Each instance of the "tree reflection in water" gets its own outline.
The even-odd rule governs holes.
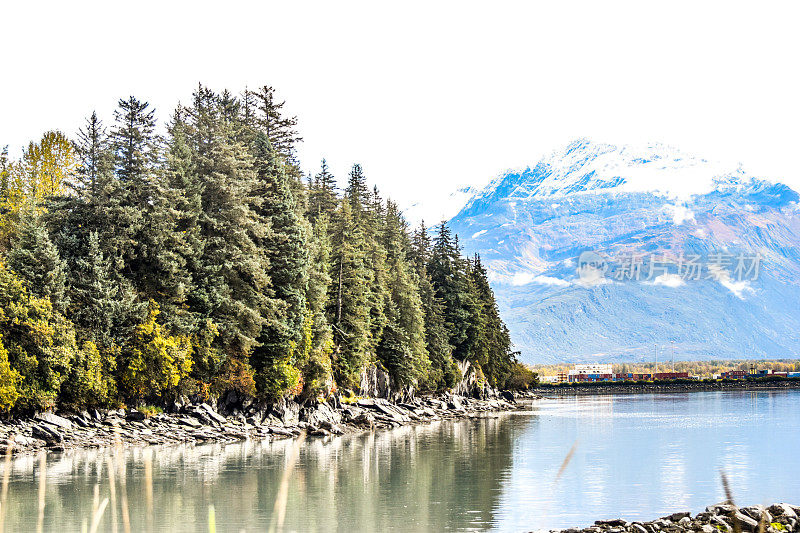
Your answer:
[[[490,526],[503,483],[511,467],[514,434],[521,430],[518,417],[507,413],[485,418],[453,422],[449,421],[305,442],[291,476],[285,526],[285,531],[430,531],[484,529]],[[152,453],[154,513],[152,523],[157,531],[205,531],[209,504],[215,505],[217,531],[265,531],[269,525],[280,478],[293,446],[293,439],[220,445],[157,447],[124,450],[124,469],[133,531],[144,531],[147,523],[144,453]],[[106,457],[115,450],[76,450],[47,456],[45,531],[76,531],[91,517],[95,485],[99,483],[101,500],[109,495]],[[34,456],[13,459],[6,515],[6,531],[28,530],[38,515],[38,461]],[[111,530],[111,509],[104,514],[102,530]]]

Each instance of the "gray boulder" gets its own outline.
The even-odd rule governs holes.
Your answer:
[[[221,425],[227,424],[227,419],[223,416],[217,412],[209,405],[205,403],[203,403],[198,407],[207,413],[207,415],[215,422]]]
[[[769,507],[768,510],[773,516],[782,516],[788,518],[793,518],[797,519],[798,517],[796,513],[792,507],[784,503],[779,503]]]
[[[41,424],[37,425],[33,425],[32,432],[33,437],[43,440],[48,444],[58,444],[63,442],[63,436],[57,431],[49,427],[45,424]]]
[[[324,427],[323,423],[332,426],[340,424],[342,420],[342,415],[333,409],[326,403],[322,403],[314,408],[306,408],[301,411],[300,419],[307,422],[313,426]]]
[[[273,405],[271,412],[276,418],[286,425],[295,425],[299,422],[300,406],[295,401],[283,398],[280,401]]]
[[[74,423],[67,419],[49,412],[45,412],[35,415],[34,419],[65,429],[74,429]]]
[[[509,391],[502,391],[499,393],[499,397],[504,400],[510,403],[515,404],[516,404],[516,400],[513,393]]]

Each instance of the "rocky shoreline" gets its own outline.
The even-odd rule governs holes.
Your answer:
[[[487,412],[517,409],[516,399],[509,393],[501,393],[493,397],[478,399],[445,393],[440,395],[419,397],[396,403],[380,398],[364,398],[345,403],[334,397],[325,402],[302,405],[292,400],[283,400],[273,405],[257,405],[250,399],[228,398],[218,403],[216,409],[207,403],[174,402],[167,413],[148,415],[135,409],[92,410],[75,413],[39,413],[31,417],[0,421],[0,454],[11,448],[12,453],[31,453],[43,450],[60,451],[77,448],[102,448],[122,445],[129,446],[164,445],[187,443],[230,442],[252,439],[277,439],[292,438],[304,433],[311,437],[325,437],[347,433],[443,420],[486,416]]]
[[[554,396],[590,395],[681,392],[736,390],[742,391],[751,390],[771,390],[795,389],[800,388],[800,380],[794,379],[784,380],[756,381],[740,381],[688,382],[684,381],[676,382],[651,382],[647,383],[627,382],[609,382],[563,385],[539,386],[531,389],[531,392],[539,395]]]
[[[787,533],[800,530],[800,507],[783,503],[775,504],[768,507],[757,505],[739,508],[728,502],[707,507],[704,512],[699,513],[693,517],[690,512],[680,512],[648,522],[634,521],[630,522],[622,519],[596,521],[594,525],[583,529],[574,528],[561,530],[550,530],[564,533],[637,533],[678,532],[691,531],[704,533],[737,532]]]

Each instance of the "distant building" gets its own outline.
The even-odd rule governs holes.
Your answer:
[[[663,373],[657,373],[654,379],[661,380],[685,379],[689,379],[689,372],[665,372]]]
[[[749,373],[743,370],[731,370],[733,371],[724,372],[720,375],[722,379],[745,379]]]
[[[572,382],[597,381],[604,381],[612,379],[612,364],[575,364],[569,372],[567,376],[567,381]]]
[[[613,373],[611,364],[583,364],[579,365],[574,365],[566,377],[566,381],[571,382],[623,381],[642,381],[663,380],[686,379],[690,378],[688,372],[666,372],[654,374],[650,373]]]

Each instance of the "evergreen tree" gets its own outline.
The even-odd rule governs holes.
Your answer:
[[[368,202],[362,215],[356,222],[362,225],[367,244],[367,263],[370,268],[370,281],[367,299],[370,315],[371,341],[369,345],[370,356],[374,353],[378,343],[383,335],[384,328],[388,320],[386,314],[390,297],[388,282],[388,267],[386,263],[387,253],[382,237],[385,229],[385,214],[382,201],[375,188],[368,198]]]
[[[164,323],[170,331],[186,335],[202,326],[201,316],[187,304],[194,287],[191,273],[196,271],[203,245],[198,224],[202,206],[199,181],[193,168],[192,152],[187,133],[188,127],[185,121],[185,110],[178,106],[168,127],[168,138],[166,142],[164,174],[158,178],[159,207],[161,223],[160,248],[156,255],[158,272],[158,278],[154,286],[156,294],[151,297],[159,306]]]
[[[332,247],[331,276],[333,283],[328,311],[336,348],[334,366],[337,383],[342,387],[357,388],[359,375],[369,360],[369,347],[372,343],[370,324],[369,289],[372,276],[367,264],[367,253],[368,245],[363,230],[354,218],[348,198],[343,198],[332,233]]]
[[[95,112],[87,119],[85,125],[78,133],[78,139],[75,145],[78,161],[76,183],[77,195],[86,198],[96,198],[100,196],[101,190],[110,175],[113,163],[106,133],[102,123]]]
[[[8,255],[8,265],[26,283],[32,294],[49,299],[55,310],[63,312],[66,306],[66,269],[57,249],[50,239],[47,229],[41,216],[35,209],[29,207],[23,211],[22,218],[18,231],[18,236]]]
[[[383,241],[383,245],[386,251],[386,262],[388,295],[385,311],[386,322],[377,350],[377,356],[392,373],[397,381],[402,384],[419,385],[428,374],[430,364],[426,347],[424,315],[416,273],[406,260],[406,251],[409,245],[404,221],[395,203],[388,201],[386,208]]]
[[[179,274],[182,268],[182,256],[175,251],[175,212],[173,208],[175,198],[162,171],[160,157],[161,141],[155,134],[154,110],[149,110],[149,104],[132,97],[126,100],[120,100],[111,137],[115,158],[116,171],[122,195],[114,213],[120,217],[115,222],[115,234],[122,236],[118,249],[124,261],[124,275],[134,283],[142,301],[153,299],[172,316],[175,310],[182,307],[186,296],[185,278]]]
[[[431,367],[426,384],[428,388],[435,390],[452,387],[460,378],[459,370],[452,358],[453,347],[450,345],[449,332],[446,326],[442,301],[438,298],[428,271],[428,265],[431,255],[431,239],[423,221],[414,233],[410,249],[409,258],[417,273],[420,297],[425,319],[425,340]]]
[[[266,135],[260,131],[255,138],[255,166],[258,183],[259,202],[254,208],[270,229],[259,242],[269,262],[268,272],[275,299],[281,304],[277,318],[266,323],[259,338],[259,345],[252,356],[252,364],[257,373],[256,384],[259,390],[269,390],[273,396],[282,394],[285,388],[296,386],[284,373],[296,374],[293,367],[297,362],[297,350],[303,339],[304,321],[307,310],[306,295],[308,283],[308,249],[307,237],[295,208],[294,199],[282,166]]]
[[[321,165],[320,173],[316,174],[309,184],[309,203],[308,216],[313,222],[318,216],[324,215],[330,218],[335,211],[338,205],[337,187],[335,178],[330,172],[325,159],[323,159]]]
[[[350,209],[356,219],[360,220],[370,202],[371,198],[366,182],[366,177],[364,176],[362,167],[358,164],[354,164],[349,175],[347,187],[345,191],[345,195],[350,204]]]
[[[482,303],[481,314],[486,346],[486,363],[482,365],[485,376],[493,387],[503,387],[511,374],[516,358],[511,349],[511,341],[508,329],[501,319],[494,295],[489,283],[487,273],[480,260],[480,256],[476,255],[470,266],[470,272],[475,293],[475,298]]]
[[[114,346],[122,345],[141,314],[142,309],[128,281],[124,279],[116,279],[113,273],[113,265],[117,262],[103,253],[98,232],[92,231],[88,236],[85,254],[77,258],[74,266],[70,272],[70,298],[69,315],[80,328],[81,333],[84,338],[92,341],[103,350],[113,350]]]
[[[465,262],[460,256],[457,244],[445,222],[441,222],[435,239],[428,265],[428,269],[436,296],[442,303],[445,323],[449,336],[449,343],[453,348],[453,356],[460,360],[468,360],[470,355],[467,342],[469,325],[474,304],[470,292],[469,281],[465,267]]]
[[[308,304],[307,324],[310,328],[310,345],[307,350],[308,356],[301,366],[305,380],[305,393],[312,394],[329,388],[329,382],[332,377],[332,367],[331,356],[333,349],[333,331],[327,319],[326,308],[332,280],[329,271],[330,260],[332,252],[328,229],[328,218],[324,215],[315,220],[311,232],[309,259],[309,281],[306,296]]]
[[[267,270],[266,258],[254,241],[265,236],[268,228],[251,207],[259,202],[253,195],[257,184],[252,158],[247,148],[233,138],[234,126],[222,118],[216,95],[202,86],[194,95],[194,106],[186,111],[191,119],[191,128],[188,137],[192,146],[192,170],[196,176],[201,206],[197,224],[203,246],[192,274],[194,289],[189,299],[190,306],[206,318],[210,318],[219,330],[218,344],[229,355],[245,361],[255,347],[263,325],[275,311]]]
[[[258,91],[253,93],[259,113],[256,121],[260,130],[263,131],[275,151],[288,161],[294,159],[295,145],[302,140],[296,130],[297,118],[283,116],[282,110],[286,102],[275,101],[274,89],[270,86],[263,86]]]

